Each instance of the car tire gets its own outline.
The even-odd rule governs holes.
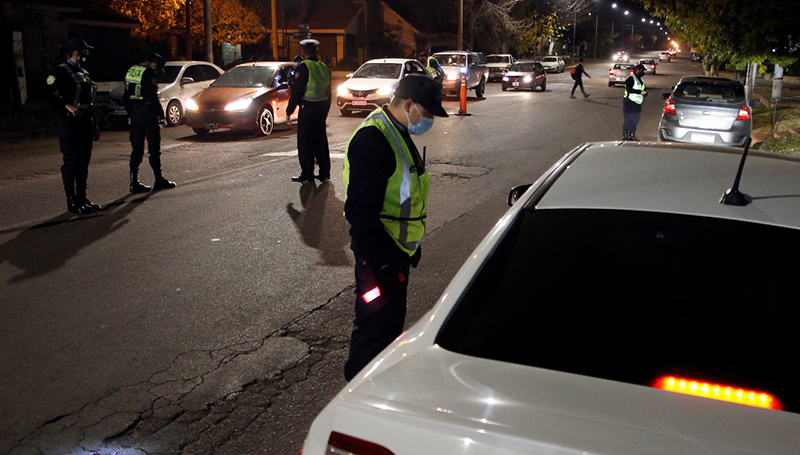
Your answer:
[[[476,98],[482,98],[484,94],[485,90],[485,80],[481,78],[481,82],[475,87],[475,92]]]
[[[209,130],[204,128],[197,128],[193,127],[192,129],[195,134],[199,136],[203,136],[209,133]]]
[[[614,85],[614,83],[613,82],[609,82],[608,85],[609,87],[613,87]]]
[[[261,135],[266,136],[271,135],[274,129],[275,123],[273,112],[269,106],[263,106],[259,112],[257,119],[257,130]]]
[[[546,89],[546,80],[542,83],[541,87],[540,87],[542,92],[544,92]]]
[[[177,100],[173,100],[168,103],[165,114],[167,125],[171,127],[179,125],[183,120],[183,114],[181,104]]]
[[[506,90],[507,92],[507,87],[503,86],[502,85],[501,90],[505,92]]]

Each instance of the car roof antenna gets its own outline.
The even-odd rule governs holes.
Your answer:
[[[752,139],[751,137],[747,137],[745,142],[744,149],[735,180],[733,186],[725,192],[720,201],[720,203],[727,205],[745,206],[752,202],[752,197],[740,192],[739,187],[742,172],[743,172],[744,165]]]

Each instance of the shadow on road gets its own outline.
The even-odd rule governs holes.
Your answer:
[[[343,217],[344,203],[336,198],[334,184],[330,181],[323,182],[318,185],[314,181],[305,183],[300,188],[299,193],[303,211],[297,210],[292,203],[287,204],[286,211],[292,219],[305,244],[318,250],[320,254],[320,264],[331,266],[346,266],[351,264],[347,248],[349,237]]]
[[[18,236],[0,246],[0,263],[7,261],[23,271],[7,280],[9,284],[21,282],[28,279],[43,276],[60,268],[70,259],[78,254],[82,249],[107,236],[126,224],[128,215],[151,196],[152,192],[129,200],[134,195],[127,195],[109,204],[101,211],[87,216],[75,216],[64,214],[22,231]]]
[[[203,135],[192,135],[180,137],[175,139],[176,141],[194,143],[219,143],[268,140],[279,138],[285,138],[296,134],[296,126],[277,126],[270,136],[263,136],[262,134],[248,131],[234,130],[224,130],[211,132]]]

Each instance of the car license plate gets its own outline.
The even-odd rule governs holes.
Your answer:
[[[519,82],[514,82],[513,81],[512,86],[516,87],[519,86]]]
[[[127,111],[124,109],[118,109],[120,110],[115,110],[114,113],[116,115],[127,115]]]
[[[691,140],[694,142],[710,143],[714,143],[715,141],[715,136],[710,134],[691,133]]]
[[[208,123],[207,122],[206,127],[208,130],[215,130],[219,129],[219,125],[215,123]]]
[[[365,100],[353,100],[353,104],[356,105],[366,105],[367,103],[367,101]]]

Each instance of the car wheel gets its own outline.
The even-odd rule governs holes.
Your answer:
[[[168,126],[176,126],[180,124],[183,119],[182,110],[181,106],[179,102],[175,100],[168,102],[166,113],[166,121]]]
[[[485,90],[485,80],[481,78],[481,82],[476,86],[475,90],[475,94],[477,98],[482,98]]]
[[[546,89],[546,81],[542,83],[541,87],[541,91],[544,92]]]
[[[503,92],[507,91],[507,87],[506,86],[502,86],[501,88]]]
[[[613,87],[614,85],[614,83],[613,82],[609,82],[608,85],[609,87]]]
[[[261,134],[265,136],[269,136],[273,132],[274,126],[274,117],[271,109],[269,106],[265,106],[260,110],[257,118],[258,126],[258,130]]]
[[[207,134],[208,132],[209,134],[209,130],[202,128],[197,128],[193,127],[192,129],[195,134],[199,136],[202,136]]]

